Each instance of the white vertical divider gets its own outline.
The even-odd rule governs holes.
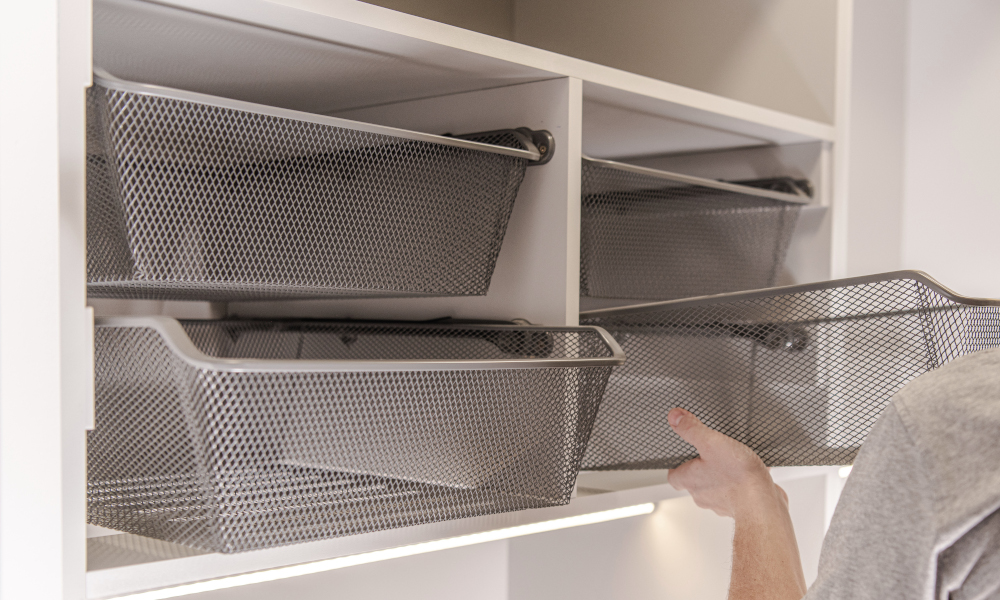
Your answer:
[[[529,167],[515,204],[487,296],[463,297],[279,301],[230,303],[229,315],[261,317],[269,316],[420,320],[444,317],[509,320],[519,318],[546,325],[574,325],[578,323],[579,290],[580,160],[582,133],[582,82],[574,78],[561,78],[359,109],[333,115],[339,117],[431,133],[464,133],[521,127],[549,130],[555,137],[555,153],[549,164]]]
[[[84,89],[90,77],[90,3],[68,0],[43,0],[0,4],[0,188],[0,599],[71,600],[85,597],[85,456],[84,431],[91,421],[92,354],[90,316],[85,300]]]
[[[58,48],[59,88],[59,254],[60,284],[59,297],[60,351],[62,487],[62,599],[77,600],[85,597],[86,575],[86,478],[86,430],[94,427],[93,310],[87,306],[86,275],[86,90],[92,83],[92,11],[90,1],[59,0]]]
[[[832,222],[830,271],[833,279],[846,277],[848,273],[848,254],[849,224],[848,211],[849,175],[848,170],[850,117],[852,44],[853,34],[853,0],[838,0],[837,13],[837,41],[834,126],[836,133],[836,143],[832,150],[833,187],[831,200]]]

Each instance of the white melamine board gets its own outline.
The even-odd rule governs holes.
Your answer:
[[[170,587],[198,581],[351,555],[431,541],[625,507],[677,497],[681,494],[666,484],[617,492],[576,497],[569,505],[447,521],[334,539],[229,555],[212,553],[186,556],[179,552],[166,552],[160,561],[151,556],[141,557],[144,562],[115,567],[105,563],[104,568],[87,572],[87,599],[96,600],[148,590]],[[129,563],[129,556],[121,555],[121,563]]]
[[[569,505],[449,521],[231,555],[204,553],[183,547],[136,536],[119,543],[106,537],[95,539],[90,543],[119,546],[124,552],[106,555],[101,563],[93,565],[87,575],[87,599],[96,600],[210,579],[351,555],[591,513],[650,502],[675,501],[690,502],[686,492],[679,492],[665,482],[666,471],[586,472],[581,474],[580,493]],[[799,543],[807,560],[814,561],[830,514],[839,496],[841,481],[836,475],[837,467],[782,467],[771,470],[775,481],[786,487],[816,476],[826,477],[828,494],[795,503],[792,515],[800,535]],[[686,544],[674,539],[667,540],[677,552],[704,552],[712,546],[697,540],[697,527]],[[283,592],[295,597],[300,584],[285,580],[261,587],[277,595]],[[205,600],[244,598],[236,590],[244,590],[252,599],[255,587],[245,587],[217,596],[204,596]],[[547,537],[564,535],[555,531],[519,539],[530,546]],[[606,543],[597,543],[582,550],[600,554]],[[581,528],[598,534],[602,524]],[[560,554],[573,551],[571,545],[561,547]],[[798,519],[810,522],[808,528],[802,527]],[[647,517],[635,517],[621,522],[624,527],[628,521]],[[325,577],[321,576],[309,576],[318,582]],[[384,563],[387,573],[393,563]],[[612,489],[598,494],[597,488]],[[710,515],[709,511],[702,511],[697,515]]]
[[[848,273],[850,167],[850,147],[852,82],[854,0],[837,0],[837,51],[835,105],[836,143],[829,151],[831,197],[830,278],[845,278]]]
[[[352,0],[165,0],[156,4],[139,0],[97,0],[95,7],[95,63],[120,77],[308,111],[326,113],[564,76],[584,80],[584,97],[604,104],[775,143],[833,139],[834,129],[829,125],[569,57]]]
[[[493,542],[405,557],[282,580],[185,596],[185,600],[273,600],[283,598],[298,600],[508,600],[508,541]]]
[[[87,470],[86,465],[86,430],[94,427],[94,400],[93,313],[87,305],[86,276],[86,133],[85,100],[92,73],[90,8],[88,4],[69,0],[59,0],[59,117],[59,253],[60,283],[59,337],[60,351],[59,380],[61,387],[61,431],[62,521],[62,600],[74,600],[85,598],[85,560]]]
[[[595,158],[619,159],[628,157],[708,150],[767,144],[770,140],[735,133],[675,119],[585,99],[583,110],[584,133],[583,140],[583,151],[585,155]]]
[[[0,599],[32,598],[49,600],[61,599],[63,574],[62,485],[60,371],[59,169],[57,67],[57,1],[49,0],[26,4],[0,4],[0,163]],[[27,85],[33,93],[24,94]]]
[[[831,211],[828,207],[808,206],[802,209],[787,252],[784,268],[778,279],[777,285],[789,285],[831,280],[832,276],[831,265]]]
[[[448,46],[402,35],[389,34],[372,27],[308,13],[257,0],[189,3],[190,11],[134,0],[96,0],[94,7],[95,30],[94,63],[117,77],[292,109],[320,113],[480,89],[554,77],[551,73],[482,55],[455,51]],[[216,18],[196,10],[217,11],[230,18]],[[400,14],[369,6],[390,15]]]
[[[555,154],[548,164],[528,168],[513,210],[487,296],[479,297],[322,300],[230,303],[230,314],[241,316],[277,316],[424,320],[445,317],[512,320],[518,317],[544,325],[575,325],[578,317],[581,93],[579,80],[564,78],[359,110],[337,115],[392,126],[433,133],[461,133],[525,126],[535,129],[547,129],[556,137]]]
[[[91,298],[88,302],[97,317],[128,316],[167,316],[179,319],[217,319],[224,318],[227,312],[227,304],[223,302],[149,300],[139,299],[125,299]]]
[[[84,3],[48,1],[0,4],[0,165],[0,599],[72,600],[83,596],[85,525],[85,462],[84,431],[91,421],[91,363],[90,314],[85,305],[83,165],[84,161],[83,92],[89,80],[89,14]]]
[[[676,143],[655,153],[686,152],[770,144],[795,144],[820,140],[834,140],[834,130],[831,126],[791,116],[651,79],[638,76],[609,68],[599,82],[584,81],[584,100],[589,104],[601,105],[636,114],[642,118],[655,117],[702,129],[703,140],[683,131],[683,135],[696,143],[690,148]],[[737,136],[731,143],[719,138],[720,133]],[[637,128],[633,126],[624,133],[639,133]],[[600,135],[603,131],[596,129],[592,135]],[[672,101],[664,101],[664,97],[670,97]],[[585,122],[585,129],[589,129],[589,123]]]
[[[655,513],[617,522],[602,523],[585,528],[551,532],[509,541],[510,595],[518,600],[547,600],[553,598],[571,598],[575,600],[704,600],[725,598],[728,585],[734,521],[697,507],[689,496],[660,502]]]

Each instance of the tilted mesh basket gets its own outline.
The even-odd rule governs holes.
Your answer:
[[[807,196],[703,179],[609,161],[584,158],[582,168],[582,196],[580,292],[583,297],[665,300],[768,287],[776,284],[802,203],[809,200]]]
[[[541,157],[527,129],[488,133],[484,139],[501,145],[482,144],[475,135],[446,138],[141,84],[97,78],[89,93],[87,118],[88,292],[93,297],[214,300],[354,296],[485,295],[526,166]]]
[[[694,448],[674,434],[667,421],[667,411],[676,406],[687,408],[708,425],[752,447],[769,466],[849,464],[892,396],[914,378],[964,354],[1000,346],[1000,301],[961,298],[920,272],[896,272],[882,275],[582,313],[581,323],[603,327],[619,342],[629,359],[612,373],[583,465],[584,469],[627,469],[672,468],[697,455]]]
[[[88,434],[88,522],[140,535],[227,553],[445,520],[568,503],[610,369],[624,359],[613,339],[597,327],[555,328],[505,325],[388,324],[317,321],[178,321],[162,317],[100,318],[96,328],[96,428]]]

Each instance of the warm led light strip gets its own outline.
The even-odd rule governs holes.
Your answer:
[[[217,590],[307,575],[353,566],[505,539],[648,514],[656,508],[652,502],[638,505],[501,529],[354,555],[238,575],[117,597],[108,600],[160,600]]]

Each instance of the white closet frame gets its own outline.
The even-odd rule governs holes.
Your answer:
[[[580,159],[586,140],[648,138],[652,122],[666,152],[718,150],[718,154],[691,158],[706,173],[732,171],[745,147],[792,156],[818,185],[814,219],[793,245],[794,277],[803,280],[842,276],[845,261],[847,125],[851,0],[839,0],[836,125],[817,122],[350,0],[94,0],[97,7],[138,6],[165,15],[185,15],[209,24],[223,40],[234,28],[278,45],[306,39],[309,53],[329,59],[327,84],[358,71],[361,79],[338,95],[321,85],[314,91],[289,90],[275,96],[283,103],[314,102],[329,96],[328,114],[434,133],[473,131],[518,126],[550,129],[556,136],[556,156],[550,164],[530,169],[520,194],[489,295],[480,298],[283,302],[201,306],[184,303],[108,304],[98,309],[110,313],[212,314],[406,318],[441,316],[524,319],[547,325],[576,325],[579,308],[579,213]],[[0,600],[98,599],[230,575],[664,499],[674,494],[653,472],[634,477],[593,475],[589,484],[616,492],[578,497],[568,506],[434,524],[230,556],[207,554],[86,572],[85,432],[93,423],[92,310],[87,306],[85,285],[84,92],[91,80],[92,6],[87,0],[36,0],[0,6],[0,363]],[[157,45],[148,56],[133,56],[135,72],[184,84],[176,64],[193,43],[180,38],[175,45]],[[263,81],[295,65],[295,51],[288,60],[256,65]],[[211,88],[213,77],[194,68],[189,86]],[[250,96],[271,93],[264,87],[248,85],[234,93]],[[216,53],[215,68],[240,57]],[[124,48],[142,45],[142,39],[122,42]]]

